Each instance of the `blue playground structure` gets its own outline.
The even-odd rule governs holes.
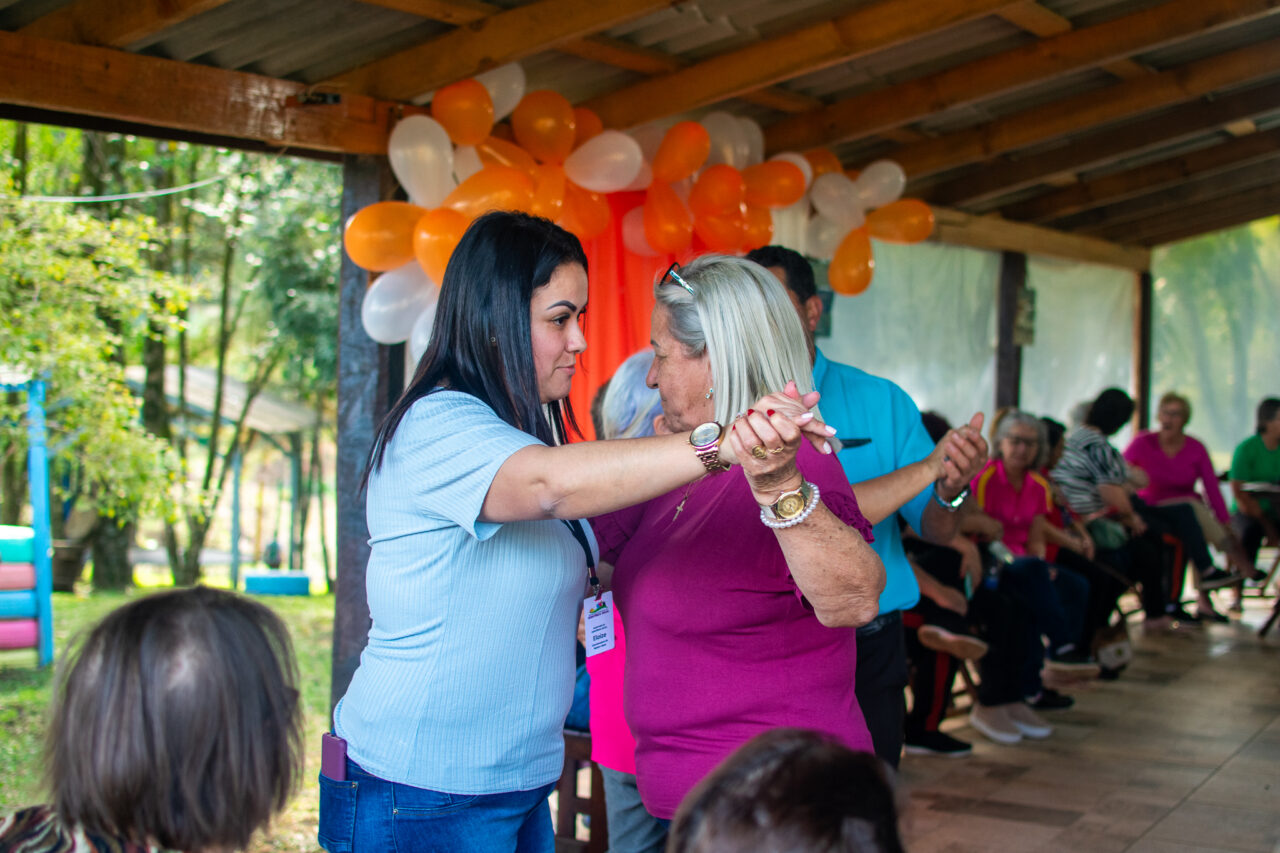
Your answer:
[[[0,526],[0,649],[36,648],[40,667],[53,662],[54,650],[52,616],[52,552],[49,499],[49,477],[45,414],[45,384],[41,380],[18,384],[0,384],[0,391],[25,393],[27,398],[28,452],[28,470],[33,517],[32,527]]]

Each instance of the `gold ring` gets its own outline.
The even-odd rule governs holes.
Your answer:
[[[780,447],[778,448],[772,448],[767,451],[771,454],[778,454],[783,452],[785,448]]]
[[[764,446],[760,445],[756,445],[750,450],[753,456],[758,459],[765,459],[767,456],[767,452]]]

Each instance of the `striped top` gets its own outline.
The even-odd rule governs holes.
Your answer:
[[[539,440],[505,423],[484,402],[461,392],[439,391],[413,404],[388,446],[383,464],[370,478],[366,503],[371,550],[366,580],[372,625],[367,646],[347,693],[335,709],[335,732],[348,741],[348,756],[369,773],[391,781],[442,792],[475,795],[535,789],[560,777],[563,758],[562,727],[571,702],[575,672],[574,643],[578,606],[587,584],[584,552],[564,522],[551,520],[498,524],[478,520],[483,502],[500,467],[513,453]]]
[[[66,827],[52,810],[44,805],[24,809],[0,819],[0,849],[9,853],[165,853],[159,848],[139,845],[117,838],[91,834],[78,827],[72,828]]]
[[[1102,512],[1107,506],[1099,495],[1098,486],[1108,484],[1123,485],[1127,478],[1127,466],[1123,457],[1098,430],[1086,427],[1078,427],[1067,435],[1062,458],[1050,473],[1050,477],[1060,488],[1069,508],[1077,515],[1087,517]]]

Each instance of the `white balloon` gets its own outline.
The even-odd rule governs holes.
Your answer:
[[[644,229],[643,214],[643,206],[637,206],[623,216],[621,225],[623,242],[626,249],[637,255],[652,256],[660,254],[648,244]]]
[[[473,78],[481,83],[489,93],[493,104],[495,121],[502,119],[513,111],[525,94],[526,80],[525,73],[520,63],[508,63],[477,75]]]
[[[812,167],[807,158],[800,154],[795,152],[782,152],[770,158],[770,161],[782,161],[791,163],[799,168],[803,174],[805,188],[809,188],[813,180],[813,172]]]
[[[854,182],[842,173],[833,172],[822,175],[815,179],[810,190],[810,198],[814,207],[819,214],[843,227],[846,231],[861,226],[865,213]]]
[[[643,190],[648,188],[652,182],[653,178],[652,171],[650,164],[642,160],[640,168],[634,180],[622,190],[630,191]]]
[[[705,165],[709,166],[723,163],[739,169],[745,168],[750,151],[750,144],[744,129],[736,117],[721,111],[709,113],[700,122],[709,133],[711,144],[710,153]]]
[[[652,163],[668,129],[651,123],[631,129],[628,133],[640,146],[644,158],[647,162]]]
[[[755,165],[764,161],[765,142],[763,130],[757,122],[748,118],[738,118],[743,135],[747,142],[748,148],[748,153],[745,166]]]
[[[413,325],[408,340],[408,349],[415,367],[430,343],[438,304],[438,300],[433,300],[418,316]]]
[[[458,184],[460,184],[476,173],[482,170],[484,166],[474,146],[459,146],[454,153],[454,172]]]
[[[438,295],[438,289],[415,260],[405,265],[387,272],[378,277],[365,293],[361,314],[362,324],[367,334],[375,341],[385,344],[401,343],[408,338],[415,322],[423,310],[435,301]]]
[[[881,207],[899,199],[905,187],[906,180],[904,171],[895,161],[881,160],[872,163],[863,170],[856,181],[857,193],[864,210]]]
[[[816,215],[809,221],[806,236],[806,254],[823,261],[830,261],[849,229],[843,228],[837,223],[821,215]]]
[[[435,120],[425,115],[412,115],[398,122],[389,137],[388,152],[391,168],[413,203],[429,208],[437,207],[453,188],[453,150],[447,131]]]
[[[810,216],[810,203],[806,196],[790,206],[770,209],[773,226],[772,244],[783,246],[803,252],[806,244],[807,228]]]
[[[600,193],[610,193],[624,189],[636,179],[644,162],[640,146],[632,137],[615,130],[605,130],[581,145],[564,162],[564,170],[567,178],[583,188]]]

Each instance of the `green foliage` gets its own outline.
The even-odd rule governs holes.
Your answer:
[[[137,403],[126,385],[117,352],[151,320],[174,323],[174,315],[185,303],[185,293],[169,278],[153,271],[141,256],[155,238],[155,224],[142,217],[119,218],[106,222],[63,206],[22,203],[10,196],[0,198],[0,363],[21,376],[46,377],[48,384],[50,446],[55,463],[70,473],[81,494],[105,513],[126,520],[138,511],[171,512],[170,485],[177,466],[167,446],[148,435],[139,422]],[[8,450],[25,447],[22,401],[17,411],[0,409],[0,419],[5,425],[0,441]]]

